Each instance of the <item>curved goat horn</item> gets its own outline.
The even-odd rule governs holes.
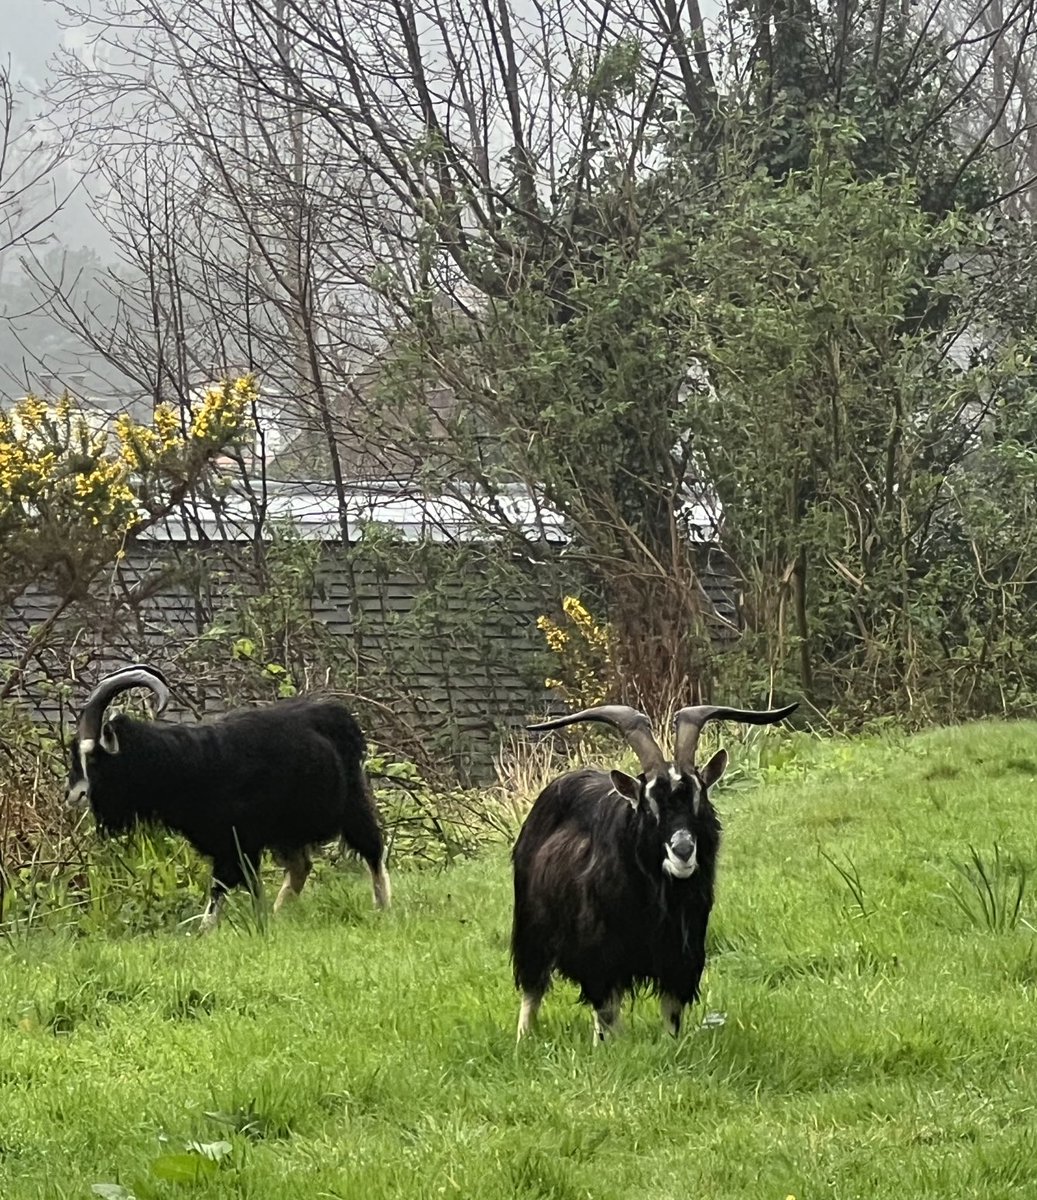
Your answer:
[[[137,664],[116,671],[102,678],[88,697],[81,712],[77,725],[77,735],[81,741],[97,741],[100,735],[104,711],[112,699],[123,691],[136,687],[146,687],[154,693],[157,699],[156,716],[164,709],[169,699],[169,686],[163,674],[155,668],[142,664]]]
[[[657,742],[648,717],[632,707],[623,705],[604,705],[586,709],[576,713],[527,726],[530,731],[543,731],[562,727],[573,723],[587,721],[607,724],[618,730],[638,756],[643,774],[648,774],[666,769],[666,760]]]
[[[711,720],[732,720],[759,725],[776,723],[789,715],[798,707],[798,702],[779,709],[756,711],[717,706],[690,706],[678,710],[674,717],[675,733],[675,747],[674,762],[680,771],[689,772],[695,769],[695,757],[700,733],[704,725]]]

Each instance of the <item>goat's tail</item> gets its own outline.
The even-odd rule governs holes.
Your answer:
[[[344,764],[348,767],[352,764],[362,762],[367,752],[367,743],[362,730],[356,719],[346,706],[336,701],[325,701],[313,705],[311,718],[313,727],[333,744]]]
[[[357,721],[345,706],[339,703],[320,704],[315,710],[314,727],[335,746],[342,765],[345,789],[340,815],[340,853],[348,847],[364,858],[371,873],[375,902],[379,908],[387,908],[390,902],[391,888],[385,866],[385,845],[372,788],[364,763],[367,750],[366,739]]]

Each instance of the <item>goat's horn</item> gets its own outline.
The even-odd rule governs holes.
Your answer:
[[[648,717],[643,713],[629,706],[619,705],[605,705],[590,708],[579,712],[527,726],[530,731],[538,732],[562,727],[573,723],[586,721],[605,723],[618,730],[638,756],[643,774],[648,774],[666,769],[665,757],[657,742]]]
[[[696,752],[700,733],[704,725],[711,720],[733,720],[751,724],[772,724],[788,716],[798,707],[798,702],[779,709],[758,711],[737,709],[719,706],[690,706],[678,710],[674,717],[675,732],[675,746],[674,763],[681,771],[688,772],[694,769]]]
[[[117,670],[102,679],[87,698],[77,723],[77,734],[80,740],[91,740],[96,742],[100,735],[104,711],[113,698],[122,692],[135,687],[146,687],[154,693],[157,699],[156,716],[163,711],[169,699],[169,685],[163,674],[155,668],[142,664],[138,664]]]

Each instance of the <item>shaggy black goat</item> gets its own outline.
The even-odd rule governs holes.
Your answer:
[[[564,774],[542,790],[525,821],[514,848],[514,910],[512,953],[516,983],[522,993],[518,1038],[529,1031],[555,970],[581,987],[580,1000],[594,1008],[596,1037],[601,1040],[614,1028],[622,996],[642,984],[659,992],[664,1023],[677,1036],[684,1006],[696,1001],[705,959],[706,930],[713,901],[715,869],[721,828],[707,791],[722,775],[729,759],[721,749],[702,768],[695,766],[695,755],[701,727],[713,718],[767,725],[783,719],[798,706],[793,706],[760,712],[708,706],[682,708],[675,716],[675,762],[666,761],[645,715],[628,706],[600,706],[528,727],[538,732],[582,721],[604,722],[619,730],[638,756],[642,772],[636,779],[618,771],[583,769]]]
[[[135,686],[154,691],[159,714],[168,702],[168,685],[161,671],[137,664],[103,678],[83,705],[72,746],[68,801],[88,799],[101,833],[120,834],[140,823],[155,823],[180,833],[214,865],[211,897],[200,922],[203,931],[215,927],[226,891],[243,884],[255,890],[262,851],[270,849],[287,874],[273,908],[301,892],[312,865],[309,848],[339,837],[363,858],[370,869],[376,906],[388,907],[391,887],[383,861],[383,841],[363,761],[367,746],[359,725],[344,705],[330,700],[296,699],[232,713],[210,723],[191,725],[138,721],[119,713],[105,720],[105,709],[116,695]]]

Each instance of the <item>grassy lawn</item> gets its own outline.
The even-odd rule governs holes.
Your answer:
[[[360,876],[325,869],[298,906],[263,932],[227,926],[207,941],[185,936],[171,918],[167,933],[117,938],[32,932],[0,943],[0,1199],[172,1197],[375,1200],[382,1197],[677,1198],[685,1200],[1037,1196],[1037,941],[1031,888],[1014,920],[1018,871],[1037,857],[1037,724],[978,725],[896,742],[807,743],[755,786],[717,791],[726,831],[705,996],[679,1044],[663,1035],[654,999],[626,1008],[622,1037],[601,1049],[591,1044],[589,1016],[566,985],[547,997],[537,1034],[515,1050],[516,1001],[509,970],[510,880],[506,848],[442,874],[395,872],[395,910],[379,917]],[[985,906],[963,871],[972,845],[993,875]]]

